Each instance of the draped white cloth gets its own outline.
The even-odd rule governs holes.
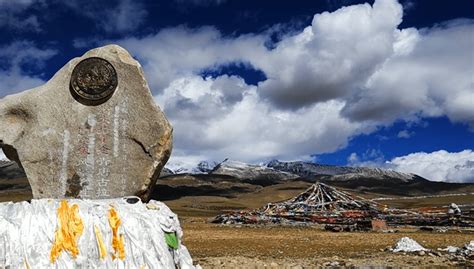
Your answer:
[[[143,204],[136,196],[116,199],[102,200],[90,200],[72,199],[66,200],[70,206],[77,204],[79,208],[79,215],[83,223],[83,233],[78,237],[77,244],[80,253],[74,259],[69,251],[63,251],[54,263],[50,259],[51,248],[55,239],[55,232],[58,227],[58,210],[61,200],[57,199],[42,199],[16,203],[10,202],[0,203],[0,268],[167,268],[194,268],[191,256],[185,246],[181,244],[182,231],[177,216],[164,203],[152,200],[147,204]],[[111,206],[115,209],[121,221],[118,232],[124,236],[125,259],[113,258],[114,250],[112,246],[112,230],[109,223],[108,213]],[[179,243],[178,248],[174,249],[168,246],[165,240],[165,232],[176,232]],[[96,234],[93,226],[99,227],[107,254],[105,258],[101,258]]]

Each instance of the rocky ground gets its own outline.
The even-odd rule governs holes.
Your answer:
[[[204,258],[200,259],[194,259],[204,268],[270,268],[274,269],[281,268],[301,269],[306,268],[319,268],[323,267],[334,268],[405,268],[409,267],[413,268],[424,267],[433,268],[431,267],[442,268],[465,268],[469,266],[464,262],[457,262],[442,258],[425,257],[400,255],[375,255],[362,258],[346,258],[346,259],[336,256],[329,258],[317,258],[293,259],[289,258],[285,259],[251,258],[243,256],[217,257]]]
[[[459,267],[474,266],[474,257],[461,257],[457,255],[453,255],[437,250],[449,245],[461,247],[474,238],[474,230],[455,230],[444,233],[422,232],[412,228],[403,228],[397,233],[367,232],[336,233],[324,231],[319,227],[288,227],[228,226],[208,224],[204,223],[204,219],[194,218],[183,219],[183,228],[185,232],[184,242],[190,251],[195,261],[205,268],[306,268],[329,267],[368,267],[372,268],[395,267]],[[418,252],[413,254],[393,253],[386,250],[389,246],[394,246],[399,239],[405,236],[411,237],[425,247],[434,251]]]

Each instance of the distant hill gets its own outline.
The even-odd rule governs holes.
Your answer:
[[[206,163],[207,173],[198,167],[190,169],[178,169],[178,172],[173,173],[175,178],[179,178],[180,171],[188,171],[187,175],[205,174],[208,181],[213,176],[218,178],[224,176],[228,179],[232,178],[234,182],[248,183],[256,185],[267,186],[280,183],[287,181],[303,181],[312,183],[319,181],[332,185],[356,190],[364,192],[371,192],[392,195],[424,195],[467,191],[468,192],[474,192],[474,184],[464,183],[450,183],[430,181],[417,175],[409,173],[403,173],[387,169],[364,167],[357,167],[326,165],[299,161],[291,162],[283,162],[276,160],[271,161],[265,164],[248,164],[227,159],[221,163],[217,164],[211,169],[209,164]],[[199,171],[197,174],[191,171]]]
[[[11,179],[22,178],[26,177],[24,170],[18,166],[16,162],[4,160],[0,160],[0,179]]]
[[[474,193],[474,183],[455,183],[433,182],[414,174],[410,174],[377,168],[359,167],[336,166],[302,162],[283,162],[275,160],[265,164],[248,164],[229,160],[219,163],[212,163],[202,162],[194,168],[188,169],[177,167],[163,169],[160,179],[157,184],[156,199],[171,199],[184,196],[207,195],[215,196],[232,197],[240,193],[254,192],[264,187],[285,183],[298,182],[308,184],[320,181],[327,184],[377,196],[381,195],[414,196],[453,193]],[[8,161],[0,161],[0,190],[5,190],[23,188],[28,188],[25,172],[15,163]]]

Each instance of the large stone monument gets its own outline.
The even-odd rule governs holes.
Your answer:
[[[32,188],[34,199],[30,202],[0,203],[0,268],[175,268],[192,269],[196,268],[188,251],[181,241],[183,233],[176,215],[165,204],[152,200],[145,204],[137,196],[147,200],[162,168],[170,156],[172,144],[172,129],[161,110],[156,106],[140,66],[122,47],[110,45],[89,51],[81,57],[73,59],[62,68],[44,85],[0,100],[0,144],[7,157],[18,162],[24,169]]]
[[[24,92],[6,97],[0,100],[0,145],[8,158],[16,161],[24,168],[32,189],[34,198],[81,198],[94,199],[111,198],[135,195],[147,200],[163,166],[170,156],[172,145],[172,128],[163,114],[154,101],[139,63],[131,57],[126,50],[116,45],[109,45],[88,51],[81,57],[72,59],[62,68],[44,85]]]

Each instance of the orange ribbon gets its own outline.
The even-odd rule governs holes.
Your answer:
[[[60,206],[57,210],[58,218],[58,227],[55,232],[55,238],[51,249],[50,258],[51,263],[54,263],[60,255],[63,250],[69,251],[73,258],[76,258],[79,253],[77,242],[78,238],[82,235],[84,227],[83,222],[79,214],[78,210],[79,208],[77,204],[73,204],[70,208],[66,200],[61,200]]]
[[[124,237],[122,233],[119,237],[118,232],[119,226],[121,225],[121,221],[119,216],[116,210],[112,207],[109,210],[109,224],[111,228],[113,233],[112,244],[112,248],[114,249],[115,253],[116,254],[112,256],[114,260],[115,259],[118,252],[118,256],[121,260],[125,260]]]

